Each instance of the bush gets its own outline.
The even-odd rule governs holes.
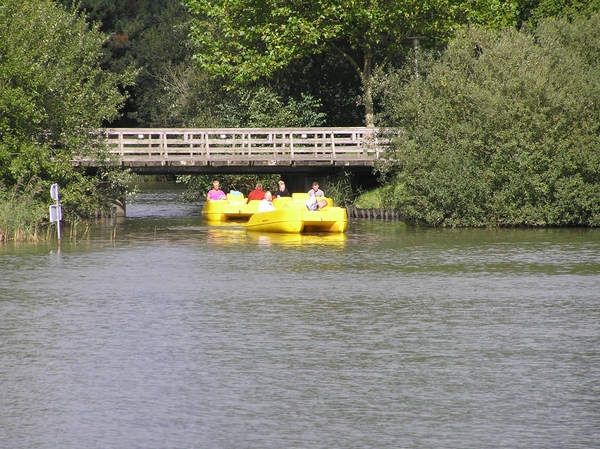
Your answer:
[[[575,21],[549,20],[541,23],[534,35],[509,30],[496,34],[475,28],[463,30],[451,43],[445,53],[436,61],[422,64],[426,72],[417,79],[410,79],[408,68],[387,77],[380,125],[388,128],[393,145],[378,168],[395,186],[393,201],[400,213],[413,221],[439,226],[568,225],[600,226],[600,72],[600,15]]]

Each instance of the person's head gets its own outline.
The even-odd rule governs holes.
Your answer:
[[[265,192],[265,194],[264,199],[268,201],[272,201],[272,195],[270,191],[269,191]]]
[[[262,185],[261,183],[257,183],[255,189],[258,190],[262,190]]]
[[[318,189],[319,191],[319,184],[317,182],[313,182],[312,187],[312,189],[316,192]]]
[[[220,182],[219,181],[215,179],[215,181],[214,179],[212,183],[213,185],[213,189],[215,190],[219,190],[220,186]]]
[[[278,183],[279,189],[280,191],[284,191],[285,189],[285,184],[281,179]]]

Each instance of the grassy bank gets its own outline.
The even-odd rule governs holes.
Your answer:
[[[373,190],[365,192],[357,197],[354,202],[354,206],[360,209],[376,209],[384,207],[381,200],[381,187]]]

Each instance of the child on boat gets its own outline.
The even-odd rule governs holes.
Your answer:
[[[266,191],[268,192],[265,192],[264,197],[259,203],[257,212],[259,213],[264,212],[275,210],[275,208],[272,202],[272,195],[270,191]]]

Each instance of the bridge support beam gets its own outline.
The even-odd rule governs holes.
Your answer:
[[[343,169],[332,170],[328,172],[317,170],[311,173],[307,171],[300,173],[285,172],[280,174],[290,192],[308,192],[311,188],[313,182],[317,181],[323,191],[328,195],[328,179],[336,178],[344,172],[351,173],[351,183],[354,189],[359,188],[363,190],[367,190],[378,186],[377,175],[373,171],[371,167],[347,167]]]
[[[112,206],[112,215],[115,217],[126,217],[126,201],[124,197],[123,197],[114,202]]]

